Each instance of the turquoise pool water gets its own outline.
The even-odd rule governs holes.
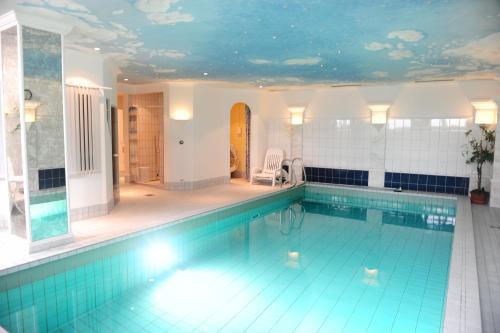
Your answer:
[[[39,196],[34,196],[30,198],[30,210],[32,239],[36,241],[65,234],[68,234],[67,205],[66,192],[58,192],[56,193],[46,194]]]
[[[13,332],[300,332],[440,332],[444,310],[455,213],[455,201],[406,196],[392,197],[373,193],[308,187],[280,195],[194,218],[174,226],[5,277],[0,278],[0,324]]]

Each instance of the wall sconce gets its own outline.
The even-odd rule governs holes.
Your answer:
[[[497,104],[492,100],[481,100],[479,101],[472,101],[471,103],[475,111],[475,123],[481,125],[486,125],[495,124],[497,121],[497,111],[498,113]]]
[[[25,118],[25,123],[32,123],[36,121],[36,110],[40,105],[40,103],[29,100],[24,102],[25,106],[24,104],[25,111],[25,115],[24,120]]]
[[[180,109],[175,109],[171,112],[170,113],[170,118],[174,120],[178,120],[183,121],[189,120],[192,118],[191,114],[188,110],[179,108]]]
[[[367,106],[370,109],[371,113],[371,123],[374,124],[386,124],[387,120],[387,113],[390,107],[390,104],[372,104]]]
[[[288,109],[291,114],[291,124],[294,125],[302,125],[303,123],[303,115],[305,108],[306,107],[289,107]]]

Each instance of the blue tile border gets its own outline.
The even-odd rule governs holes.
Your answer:
[[[308,181],[321,183],[336,184],[353,185],[364,186],[368,186],[368,171],[362,170],[339,169],[329,168],[305,167],[306,176]]]
[[[65,186],[66,181],[65,178],[65,168],[55,168],[53,169],[39,169],[38,172],[39,190],[61,187]]]
[[[384,185],[385,188],[398,188],[400,187],[404,190],[420,191],[436,193],[443,193],[459,195],[468,195],[469,189],[469,177],[459,177],[435,175],[415,174],[403,173],[385,172]]]

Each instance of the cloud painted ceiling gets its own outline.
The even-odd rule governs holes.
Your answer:
[[[435,1],[407,0],[368,1],[360,0],[312,0],[292,1],[256,0],[89,0],[19,0],[14,2],[17,7],[71,24],[75,27],[66,40],[73,48],[89,48],[100,47],[102,54],[115,60],[132,83],[178,79],[201,80],[215,80],[267,85],[324,84],[422,80],[426,79],[468,77],[480,78],[500,75],[500,0],[439,0]]]

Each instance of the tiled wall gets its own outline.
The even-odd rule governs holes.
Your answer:
[[[130,153],[130,168],[131,176],[133,181],[140,181],[140,175],[139,168],[143,167],[147,168],[149,177],[145,181],[163,179],[163,93],[151,93],[149,94],[140,94],[131,96],[131,104],[136,107],[135,111],[130,113],[129,133]]]
[[[414,174],[385,172],[384,187],[391,188],[401,188],[404,190],[420,191],[440,193],[444,193],[462,195],[467,195],[469,190],[469,177],[442,176],[436,175]]]
[[[305,170],[307,178],[307,181],[323,183],[336,184],[353,185],[364,186],[368,186],[368,177],[369,175],[368,171],[360,170],[356,170],[336,169],[328,168],[306,167]]]
[[[465,159],[462,155],[463,147],[466,142],[465,132],[474,125],[470,119],[460,118],[462,119],[389,119],[386,128],[386,156],[385,167],[387,171],[405,173],[469,177],[470,169],[465,163]]]
[[[349,177],[342,173],[333,175],[333,170],[363,170],[370,173],[370,186],[392,187],[391,180],[388,185],[384,177],[384,171],[397,174],[429,175],[431,183],[403,183],[408,189],[444,193],[467,194],[470,174],[471,170],[462,154],[466,141],[465,132],[470,129],[478,130],[470,118],[449,118],[437,119],[425,118],[389,119],[386,125],[372,125],[368,118],[352,119],[305,118],[303,126],[291,126],[288,119],[275,119],[269,122],[268,147],[277,147],[293,153],[293,157],[302,156],[309,171],[308,180],[329,183],[351,184],[355,185],[365,180],[354,177]],[[460,185],[442,185],[433,183],[433,176],[447,177],[449,184],[457,183]],[[295,147],[302,142],[301,150]]]
[[[3,125],[5,130],[4,137],[4,144],[6,149],[5,153],[7,158],[7,172],[20,177],[23,173],[22,169],[21,146],[21,132],[18,128],[20,121],[20,116],[19,112],[10,112],[15,110],[19,110],[19,93],[18,89],[20,80],[18,71],[19,65],[19,60],[17,57],[19,45],[17,45],[17,27],[15,26],[1,32],[2,64],[3,75],[7,81],[1,86],[2,92],[2,105],[4,120],[5,121]]]
[[[63,186],[65,181],[61,182],[60,177],[52,176],[42,180],[36,178],[40,175],[39,170],[65,168],[63,106],[63,95],[61,62],[62,52],[61,38],[59,34],[31,28],[23,27],[23,50],[24,88],[32,91],[32,101],[40,103],[36,110],[35,121],[27,125],[26,136],[26,147],[28,163],[28,170],[29,188],[32,193],[42,189]],[[42,182],[47,186],[38,187]],[[48,179],[53,179],[49,183]]]
[[[53,169],[42,169],[38,170],[38,174],[39,188],[41,190],[60,187],[65,186],[66,182],[65,177],[65,168],[55,168]]]
[[[305,119],[303,126],[303,157],[305,164],[309,166],[342,169],[368,170],[370,161],[370,150],[371,134],[373,130],[367,119],[318,119]]]
[[[277,119],[268,121],[268,124],[267,128],[268,132],[267,139],[267,147],[272,148],[277,148],[282,149],[285,153],[286,157],[291,157],[290,145],[291,141],[291,126],[288,119]]]

